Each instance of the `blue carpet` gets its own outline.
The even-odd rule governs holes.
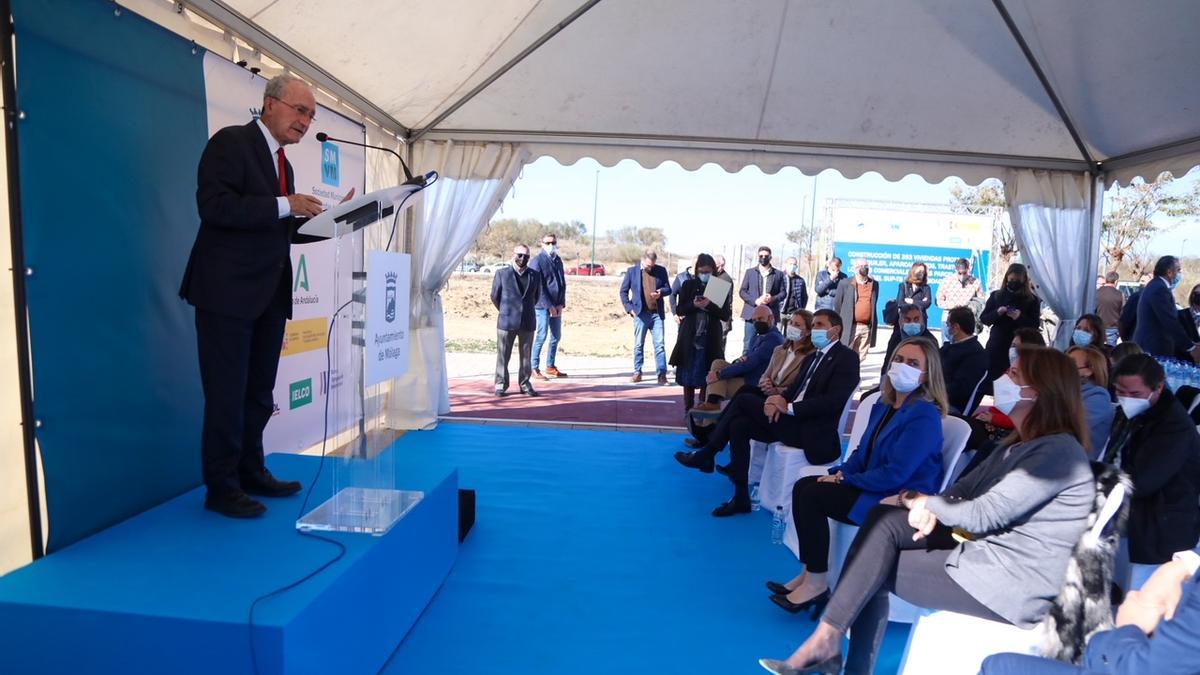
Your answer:
[[[382,672],[394,674],[491,674],[592,673],[722,675],[763,672],[756,662],[759,657],[787,657],[815,626],[805,617],[787,615],[768,601],[765,579],[787,580],[799,570],[792,553],[770,542],[768,513],[713,519],[708,512],[732,493],[727,479],[680,468],[671,455],[683,445],[676,435],[542,429],[448,424],[433,432],[409,433],[397,442],[399,472],[459,467],[461,487],[478,489],[477,524],[460,550],[457,564],[441,590]],[[876,673],[895,673],[908,634],[908,626],[892,625]]]

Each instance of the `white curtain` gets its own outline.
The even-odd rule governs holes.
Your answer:
[[[412,304],[409,373],[394,383],[389,403],[388,425],[393,428],[412,429],[426,428],[436,423],[437,415],[450,412],[444,343],[443,317],[440,294],[457,265],[494,214],[530,155],[518,145],[442,142],[421,142],[413,148],[412,171],[423,173],[437,170],[440,179],[422,193],[422,201],[417,207],[411,241],[412,267]]]
[[[1080,316],[1093,311],[1096,274],[1100,240],[1103,178],[1085,174],[1024,170],[1010,172],[1005,182],[1005,194],[1022,261],[1027,266],[1041,298],[1058,317],[1059,327],[1053,342],[1055,347],[1064,348],[1068,345],[1074,325]]]

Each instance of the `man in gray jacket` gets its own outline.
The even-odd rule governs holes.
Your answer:
[[[490,298],[498,311],[497,330],[497,358],[495,378],[495,396],[505,396],[509,383],[509,365],[514,341],[519,343],[519,385],[523,394],[530,396],[538,396],[530,382],[532,371],[532,344],[536,322],[534,309],[540,294],[541,278],[539,272],[528,267],[529,257],[529,247],[520,244],[513,250],[513,263],[498,270],[495,275]]]

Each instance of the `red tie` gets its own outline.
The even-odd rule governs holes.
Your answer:
[[[286,164],[286,159],[284,150],[281,146],[276,152],[278,159],[279,195],[280,196],[288,196]]]

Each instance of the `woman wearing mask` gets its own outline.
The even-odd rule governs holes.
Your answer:
[[[900,283],[896,299],[897,308],[902,312],[906,307],[913,306],[919,307],[926,314],[932,302],[932,295],[928,281],[928,269],[924,262],[916,262],[911,266],[906,280]]]
[[[1017,366],[995,383],[996,405],[1016,421],[1018,431],[974,473],[959,480],[940,497],[909,491],[873,509],[855,539],[844,571],[815,631],[786,661],[760,660],[762,666],[773,673],[841,673],[841,641],[853,626],[847,673],[872,673],[876,648],[887,625],[889,591],[920,607],[952,611],[1030,629],[1039,623],[1064,585],[1070,555],[1085,530],[1096,492],[1093,473],[1079,439],[1085,435],[1078,376],[1071,361],[1061,352],[1042,348],[1021,348]]]
[[[890,366],[891,358],[898,345],[904,340],[915,337],[922,337],[938,347],[937,339],[927,328],[927,315],[917,304],[900,306],[897,319],[887,346],[885,357],[881,371],[881,383]]]
[[[815,349],[811,337],[813,314],[807,310],[800,309],[794,313],[791,321],[785,329],[785,343],[774,350],[771,360],[764,374],[758,383],[758,387],[765,397],[773,395],[782,395],[792,383],[799,372],[800,366],[806,356]]]
[[[1004,286],[991,294],[980,316],[980,322],[992,328],[986,347],[989,357],[989,382],[1002,376],[1009,367],[1008,349],[1017,330],[1024,327],[1036,329],[1040,326],[1041,300],[1034,294],[1026,267],[1016,262],[1006,270]]]
[[[676,382],[683,387],[685,408],[690,410],[697,388],[703,401],[707,376],[713,361],[722,355],[722,321],[731,319],[731,300],[728,296],[721,307],[704,297],[704,290],[715,269],[715,262],[710,255],[701,253],[693,266],[695,277],[684,282],[680,290],[677,308],[678,314],[684,317],[670,359],[670,364],[676,367]]]
[[[1112,399],[1108,389],[1109,382],[1107,357],[1097,348],[1075,346],[1068,349],[1067,354],[1073,361],[1080,376],[1084,410],[1089,434],[1091,456],[1097,459],[1102,455],[1112,427],[1115,411]]]
[[[1081,347],[1092,347],[1102,352],[1107,357],[1111,350],[1106,341],[1102,321],[1097,314],[1085,314],[1078,319],[1073,330],[1070,345]]]
[[[804,571],[786,584],[769,581],[766,586],[775,594],[770,599],[778,606],[793,613],[808,609],[818,613],[830,596],[827,578],[830,540],[828,518],[855,525],[862,524],[870,510],[884,498],[908,488],[925,493],[937,492],[943,473],[941,450],[943,442],[941,421],[948,410],[939,353],[933,343],[922,339],[906,339],[898,345],[883,382],[879,400],[869,412],[870,420],[860,442],[842,465],[830,470],[830,476],[801,478],[793,488],[793,518],[799,542],[799,555]]]

